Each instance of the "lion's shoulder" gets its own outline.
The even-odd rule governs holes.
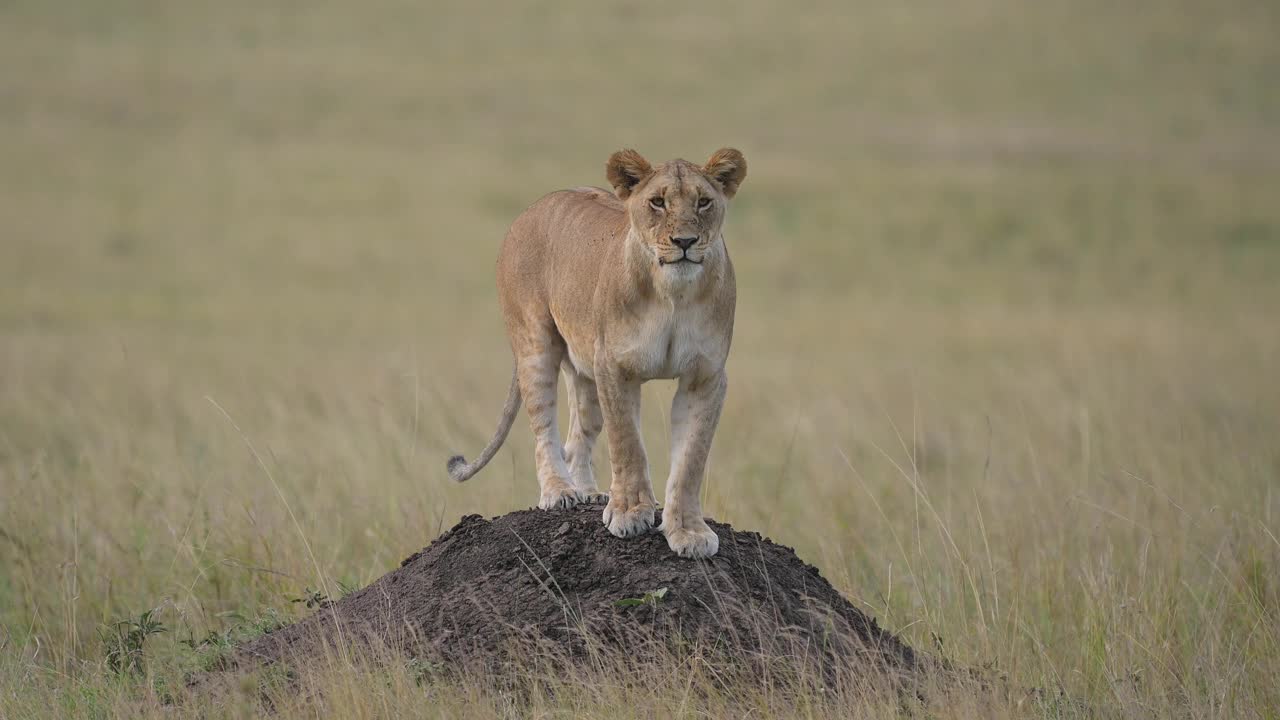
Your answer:
[[[625,205],[611,192],[597,187],[577,187],[554,191],[545,195],[530,206],[517,218],[512,227],[517,234],[527,232],[553,238],[556,242],[567,241],[576,242],[582,235],[601,236],[602,231],[609,236],[617,236],[624,231],[627,220]]]
[[[544,195],[527,208],[516,221],[516,225],[532,222],[540,225],[550,222],[562,233],[567,230],[571,232],[581,222],[606,222],[612,224],[625,223],[626,211],[624,204],[610,191],[596,187],[583,186],[554,191]],[[566,216],[574,218],[572,222],[565,222]]]
[[[572,194],[577,196],[581,199],[591,201],[599,204],[609,209],[621,212],[625,212],[624,205],[613,192],[598,187],[590,186],[581,186],[562,191],[563,192]]]

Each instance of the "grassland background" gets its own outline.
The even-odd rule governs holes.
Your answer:
[[[751,168],[726,232],[741,283],[730,390],[705,489],[708,514],[792,545],[858,604],[913,643],[1030,686],[1061,688],[1094,707],[1129,716],[1275,717],[1280,710],[1280,412],[1280,11],[1273,2],[1013,2],[566,2],[499,9],[479,2],[0,2],[0,717],[159,714],[156,687],[191,664],[181,641],[272,610],[291,618],[304,588],[367,584],[467,513],[497,514],[531,505],[536,495],[530,436],[522,420],[492,466],[465,487],[448,483],[442,462],[452,449],[474,452],[491,433],[511,369],[491,279],[497,245],[511,217],[547,190],[602,182],[607,153],[631,145],[653,158],[702,158],[723,144],[743,148]],[[465,716],[500,712],[497,701],[460,691],[364,681],[354,670],[328,712]],[[677,680],[543,700],[526,712],[647,716],[683,710]],[[171,632],[149,641],[146,678],[115,678],[104,667],[99,625],[158,606]],[[668,383],[646,388],[645,431],[658,493],[666,476]],[[1051,712],[973,697],[986,716]],[[288,713],[324,711],[305,696]]]

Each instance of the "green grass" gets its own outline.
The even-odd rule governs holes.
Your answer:
[[[410,2],[209,3],[8,1],[0,17],[0,717],[158,717],[205,655],[182,642],[252,633],[255,618],[307,613],[294,599],[372,581],[468,512],[498,514],[534,503],[531,439],[522,421],[493,465],[465,487],[447,481],[445,457],[478,449],[492,430],[511,367],[491,279],[497,244],[514,214],[549,189],[603,182],[603,160],[617,147],[700,160],[722,144],[742,148],[752,168],[730,215],[728,237],[741,287],[729,393],[705,488],[708,513],[794,546],[854,601],[916,645],[1007,675],[1016,687],[1060,688],[1084,706],[1027,703],[974,691],[934,707],[936,717],[1107,715],[1205,718],[1276,717],[1280,710],[1280,445],[1280,202],[1280,14],[1269,2],[819,3],[577,3],[521,11]],[[758,716],[876,716],[904,710],[884,698],[832,698],[765,687],[735,698],[699,691],[706,675],[682,666],[650,681],[625,682],[585,673],[519,706],[478,686],[425,682],[409,660],[384,669],[335,659],[308,680],[330,692],[276,698],[282,716],[723,715],[756,703]],[[143,672],[112,673],[99,629],[155,608],[168,632],[146,638]],[[644,427],[658,493],[666,476],[668,383],[645,389]],[[256,684],[221,712],[252,716],[261,693]]]

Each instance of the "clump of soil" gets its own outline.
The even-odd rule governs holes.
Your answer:
[[[474,666],[478,660],[491,670],[528,658],[531,643],[568,662],[616,649],[621,657],[636,658],[678,649],[737,659],[736,668],[787,661],[797,668],[857,676],[877,670],[900,676],[916,669],[919,660],[911,649],[843,598],[815,569],[798,558],[792,549],[718,522],[709,523],[721,541],[718,555],[703,562],[675,557],[660,533],[627,539],[614,538],[601,524],[599,504],[557,511],[524,510],[488,520],[472,514],[373,584],[324,607],[314,615],[248,643],[235,654],[232,666],[308,658],[329,643],[371,643],[440,663]]]

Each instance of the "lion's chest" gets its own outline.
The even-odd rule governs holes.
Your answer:
[[[679,307],[669,303],[659,303],[649,311],[637,317],[629,332],[614,334],[610,356],[621,368],[643,380],[673,378],[722,364],[727,346],[727,338],[722,329],[716,328],[710,311],[703,307]]]

